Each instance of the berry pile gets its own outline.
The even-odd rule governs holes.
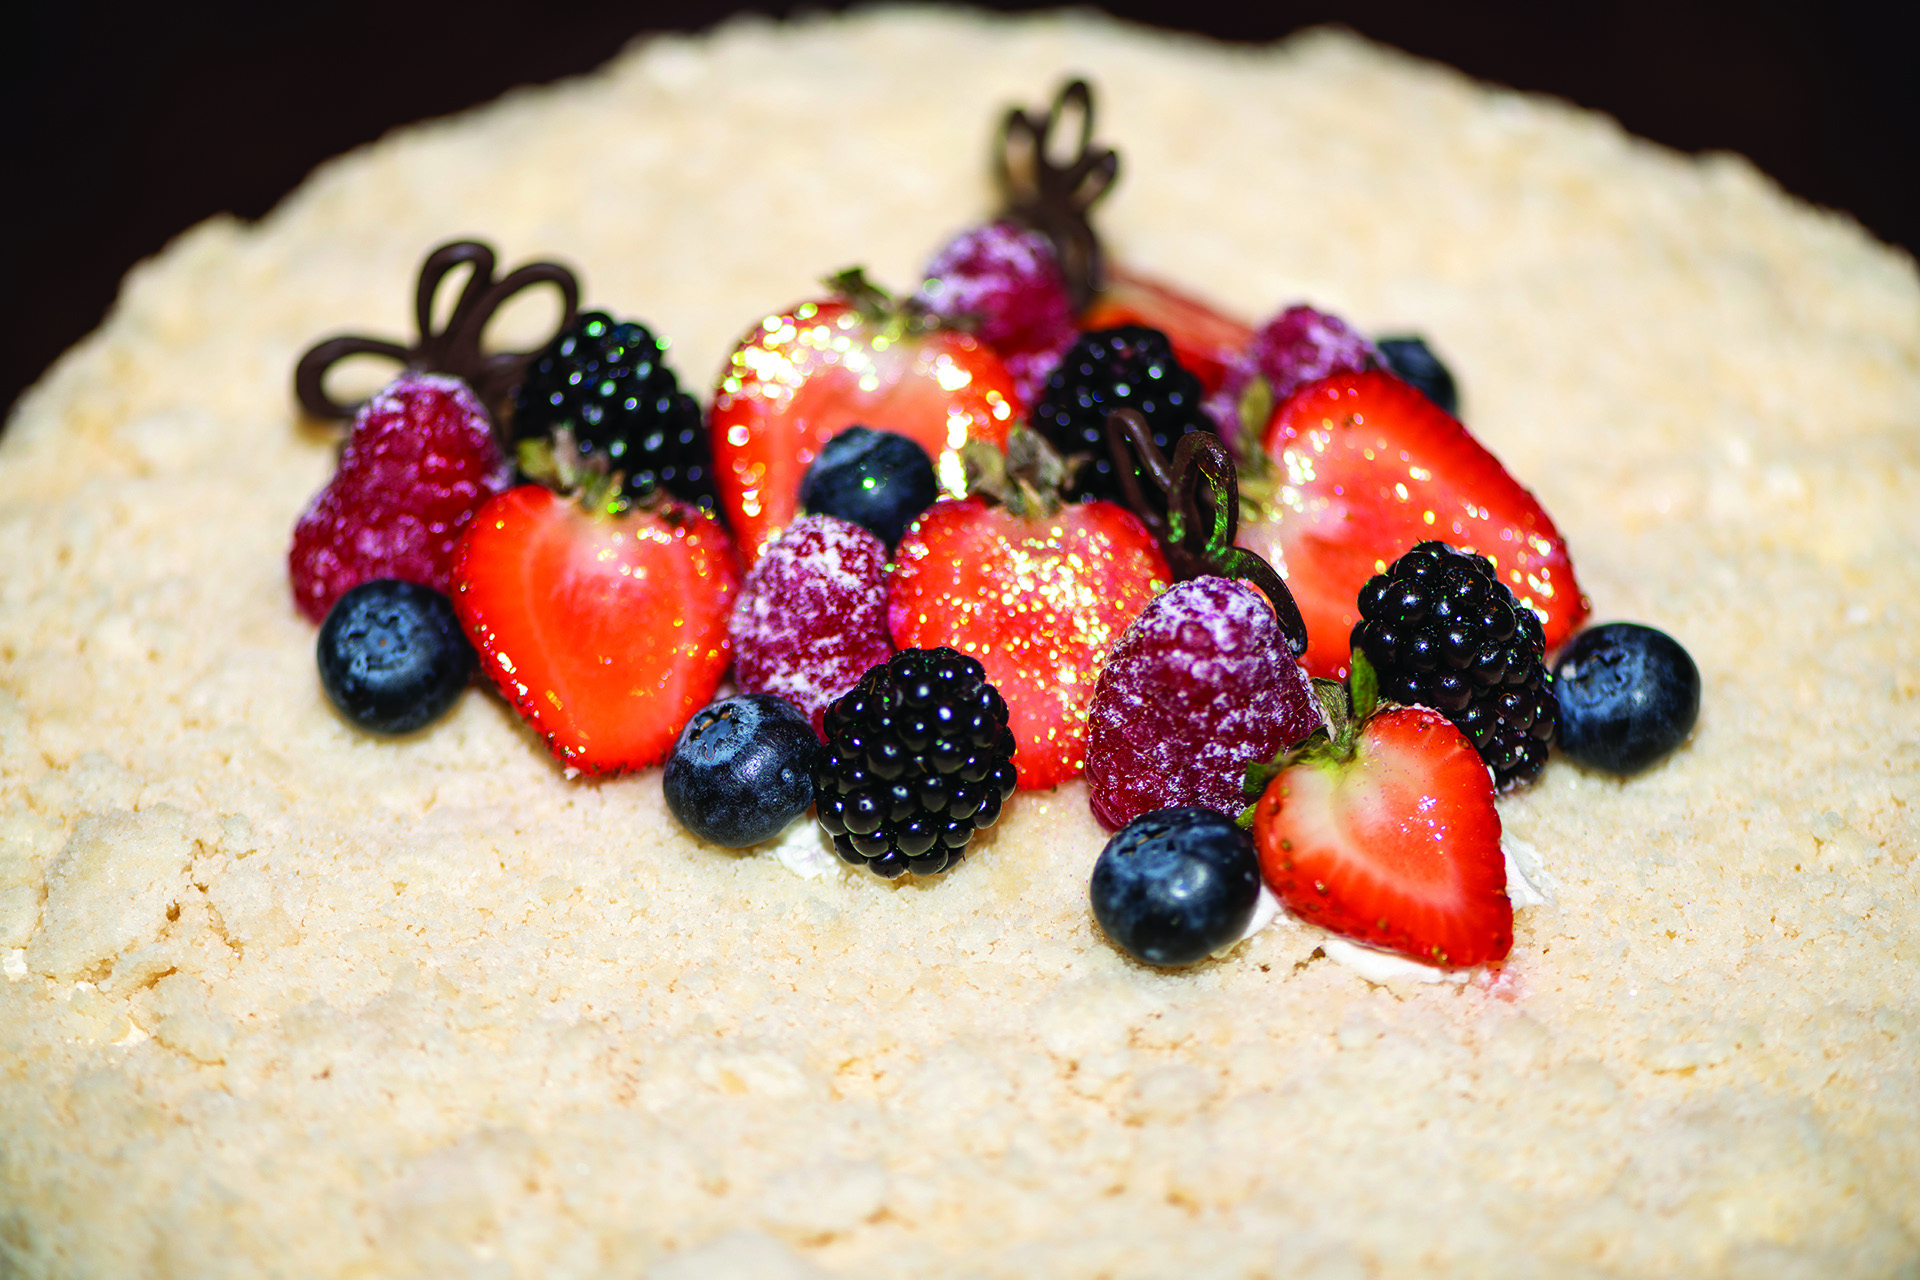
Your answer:
[[[1017,788],[1059,786],[1084,772],[1094,815],[1118,832],[1090,882],[1098,924],[1124,951],[1152,965],[1190,964],[1248,928],[1263,880],[1295,913],[1372,945],[1445,966],[1498,963],[1512,944],[1495,790],[1531,782],[1560,731],[1575,760],[1622,773],[1642,768],[1688,736],[1699,708],[1699,671],[1663,633],[1626,624],[1574,635],[1587,614],[1563,541],[1531,495],[1453,417],[1458,391],[1450,371],[1417,337],[1374,341],[1336,316],[1294,304],[1256,330],[1161,282],[1108,268],[1084,219],[1115,158],[1092,147],[1063,170],[1043,153],[1033,161],[1054,177],[1084,171],[1091,185],[1042,183],[933,257],[912,299],[896,302],[852,270],[830,280],[832,295],[767,316],[747,331],[716,387],[708,422],[664,362],[665,345],[644,327],[597,310],[530,356],[478,349],[483,324],[468,317],[452,341],[424,336],[410,362],[460,370],[512,406],[511,436],[540,483],[512,487],[512,467],[480,399],[456,378],[410,371],[373,398],[356,419],[337,473],[295,527],[290,566],[298,608],[318,622],[320,680],[353,723],[381,733],[412,732],[443,712],[478,666],[572,773],[618,772],[665,762],[667,808],[696,837],[731,848],[768,840],[811,808],[843,860],[891,878],[952,868]],[[1143,417],[1164,456],[1186,436],[1221,425],[1173,461],[1134,444],[1154,479],[1135,514],[1109,499],[1126,496],[1108,443],[1109,417],[1118,408]],[[344,417],[319,385],[339,343],[322,343],[302,363],[301,398]],[[424,280],[457,260],[492,263],[485,246],[454,245],[430,258]],[[539,263],[525,279],[559,283],[571,318],[578,298],[570,272]],[[1203,463],[1216,497],[1210,517],[1187,491]],[[1457,545],[1501,548],[1500,568]],[[1573,640],[1550,678],[1547,648]],[[711,701],[731,670],[740,695]]]
[[[1362,619],[1352,631],[1352,648],[1366,651],[1379,675],[1381,692],[1392,701],[1441,710],[1472,742],[1503,789],[1532,781],[1544,766],[1558,726],[1558,709],[1543,660],[1545,645],[1540,621],[1500,582],[1489,560],[1440,542],[1422,542],[1365,585],[1358,600]]]
[[[977,832],[991,826],[1015,789],[1014,746],[1005,703],[976,660],[942,648],[901,652],[869,672],[825,714],[828,747],[814,774],[818,818],[843,859],[891,879],[907,872],[931,875],[952,867]]]

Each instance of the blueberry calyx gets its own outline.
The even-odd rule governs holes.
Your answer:
[[[343,594],[328,613],[319,630],[316,655],[321,683],[330,700],[350,722],[373,733],[396,736],[416,731],[442,716],[470,680],[477,659],[448,598],[430,587],[392,579],[378,579],[359,584]]]
[[[1108,937],[1135,959],[1160,967],[1178,967],[1196,962],[1244,934],[1257,906],[1261,878],[1251,836],[1226,815],[1206,808],[1185,807],[1155,810],[1135,818],[1112,837],[1096,861],[1090,885],[1091,905],[1097,922]]]
[[[1561,715],[1559,746],[1573,760],[1619,775],[1633,774],[1647,767],[1687,738],[1697,720],[1701,694],[1699,669],[1683,646],[1662,631],[1634,623],[1613,623],[1587,629],[1571,641],[1554,665],[1554,688]]]
[[[704,840],[727,848],[744,848],[775,836],[813,804],[813,771],[821,748],[807,717],[783,699],[767,694],[744,694],[712,703],[694,716],[683,729],[663,773],[663,790],[668,808],[683,827]]]
[[[807,471],[800,488],[801,505],[808,513],[830,515],[867,528],[892,549],[917,517],[936,499],[938,488],[934,465],[926,450],[907,436],[855,425],[830,439]]]

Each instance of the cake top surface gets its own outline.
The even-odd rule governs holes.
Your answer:
[[[1065,14],[1004,21],[930,9],[879,12],[646,41],[596,75],[403,132],[329,164],[258,226],[210,221],[134,272],[112,317],[24,399],[0,442],[0,1025],[0,1255],[22,1275],[974,1275],[1900,1272],[1920,1258],[1916,826],[1920,501],[1920,287],[1912,260],[1783,195],[1737,157],[1687,161],[1562,104],[1498,91],[1331,31],[1239,50]],[[581,272],[585,303],[647,320],[690,388],[706,388],[745,329],[851,262],[904,287],[947,234],[993,211],[984,144],[1005,107],[1044,98],[1065,72],[1092,80],[1124,171],[1099,216],[1110,254],[1254,318],[1306,298],[1370,330],[1426,333],[1462,378],[1464,420],[1555,515],[1600,620],[1639,619],[1681,637],[1702,668],[1707,700],[1691,743],[1625,783],[1559,760],[1499,814],[1543,865],[1553,901],[1521,913],[1505,970],[1462,986],[1372,982],[1328,960],[1323,934],[1283,920],[1201,967],[1164,974],[1127,961],[1092,923],[1086,877],[1103,840],[1079,782],[1019,796],[957,871],[927,882],[791,873],[779,858],[703,846],[665,815],[658,773],[572,781],[499,700],[471,693],[429,733],[375,742],[327,707],[284,575],[290,525],[333,468],[335,437],[290,404],[293,362],[323,333],[409,331],[412,275],[426,248],[467,233],[493,242],[504,264],[558,257]],[[534,340],[552,321],[534,297],[499,320],[502,346]]]

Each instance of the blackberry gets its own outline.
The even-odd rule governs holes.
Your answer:
[[[631,500],[645,499],[659,488],[712,512],[717,504],[710,442],[698,401],[679,389],[676,375],[664,362],[664,346],[639,322],[616,322],[603,312],[586,312],[533,360],[514,398],[513,433],[516,441],[550,439],[558,429],[568,429],[583,459],[603,458],[608,468],[624,474],[623,494]]]
[[[1129,408],[1139,411],[1149,424],[1156,445],[1169,457],[1179,437],[1194,431],[1213,431],[1214,425],[1201,406],[1206,394],[1197,377],[1177,362],[1168,338],[1160,331],[1140,326],[1126,326],[1082,334],[1047,379],[1029,423],[1064,454],[1090,454],[1091,461],[1077,474],[1078,489],[1069,495],[1073,500],[1103,499],[1125,501],[1107,443],[1106,418],[1114,409]],[[1141,486],[1151,497],[1156,492],[1149,482]]]
[[[1362,587],[1358,601],[1361,618],[1350,636],[1353,650],[1364,650],[1378,674],[1381,697],[1403,704],[1425,706],[1444,713],[1473,743],[1503,789],[1533,781],[1541,771],[1558,729],[1559,714],[1550,676],[1543,665],[1544,637],[1539,618],[1501,583],[1488,559],[1435,540],[1419,544]]]
[[[923,876],[944,871],[956,863],[976,832],[991,826],[1015,788],[1014,749],[1006,704],[978,661],[947,648],[906,650],[871,668],[852,690],[828,708],[824,722],[828,743],[814,774],[816,814],[843,860],[891,879],[909,871]]]

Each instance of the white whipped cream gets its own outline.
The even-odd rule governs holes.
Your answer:
[[[805,880],[839,871],[845,865],[836,853],[824,831],[813,819],[810,812],[793,821],[775,840],[759,846],[761,850],[772,854],[787,870]]]

